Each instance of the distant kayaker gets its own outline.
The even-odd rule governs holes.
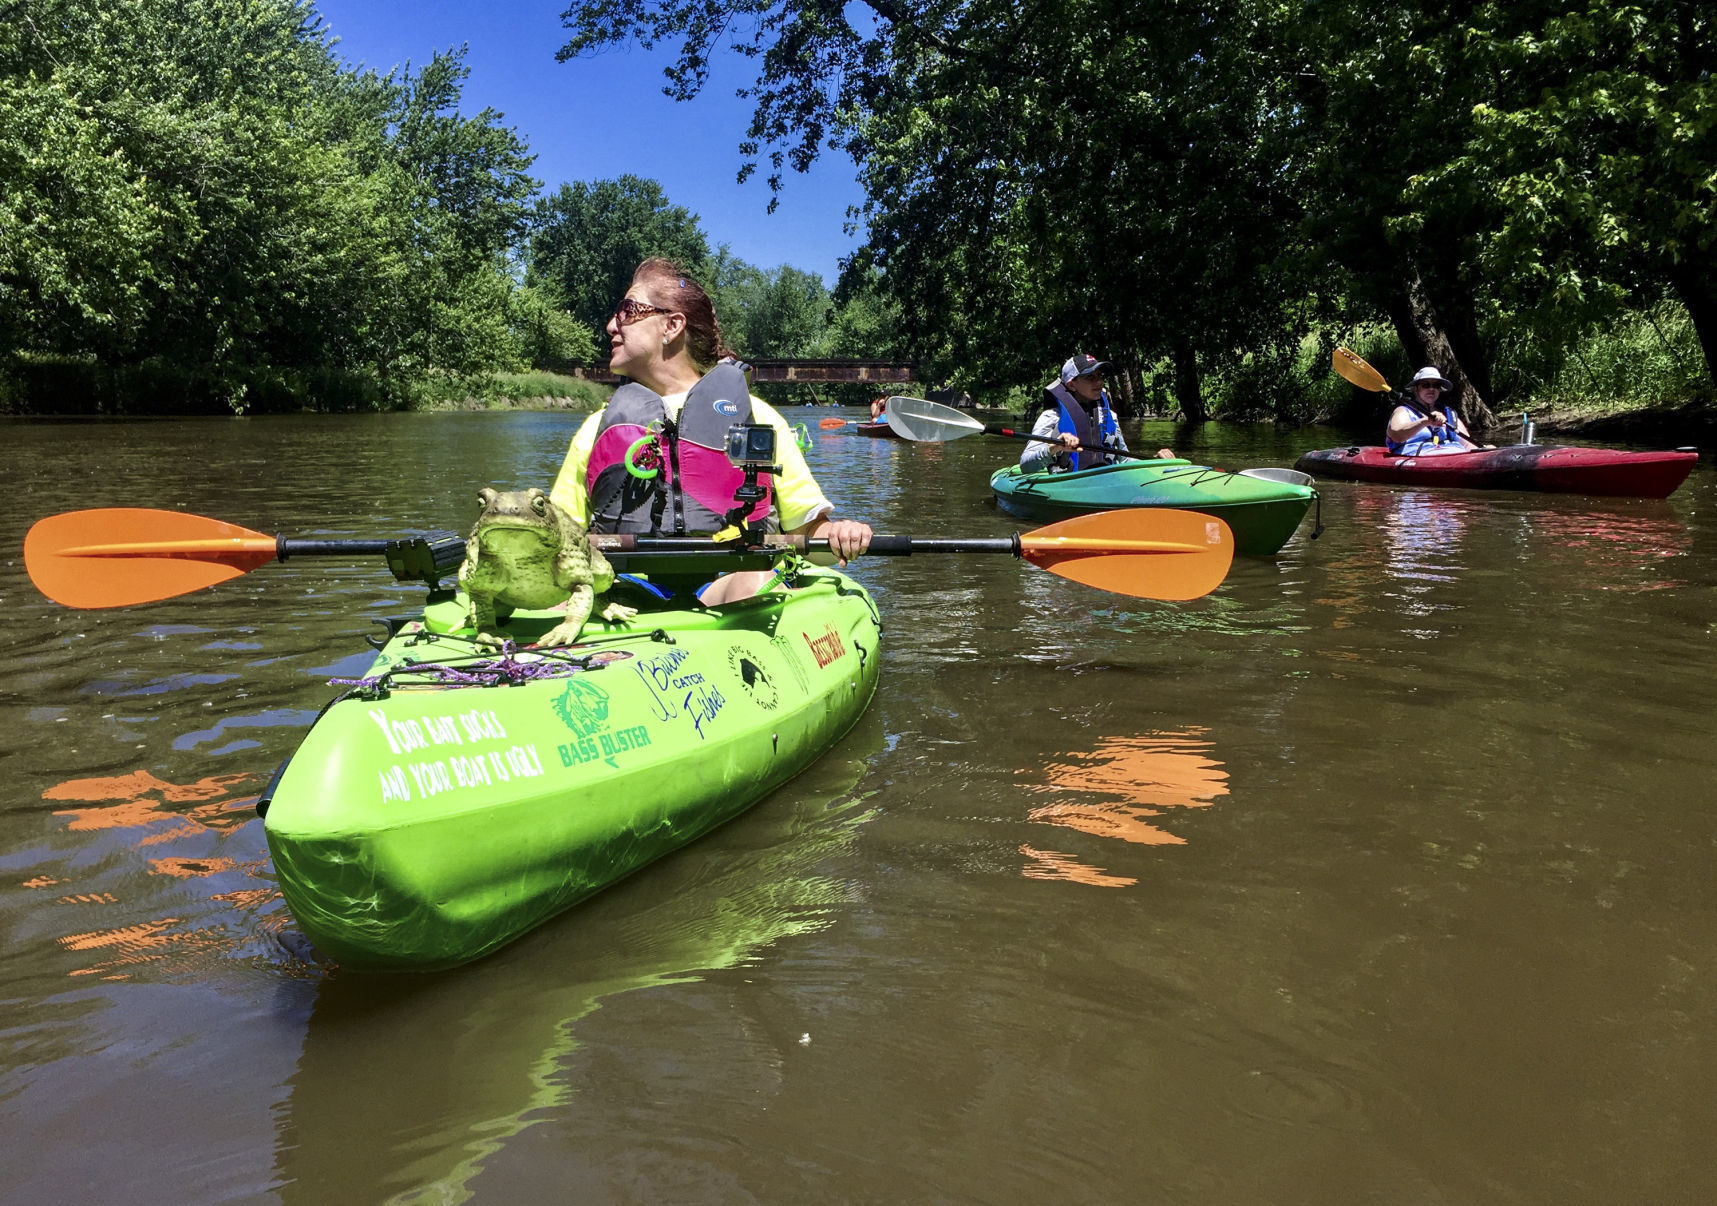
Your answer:
[[[629,379],[576,433],[551,492],[552,501],[593,532],[668,535],[714,534],[736,521],[827,541],[842,564],[864,553],[873,531],[863,522],[832,518],[833,507],[812,476],[791,428],[773,408],[749,393],[743,371],[723,345],[718,322],[706,291],[672,261],[653,257],[642,262],[605,328],[611,342],[610,371]],[[726,459],[725,437],[730,425],[767,424],[775,428],[778,475],[760,474],[767,496],[751,504],[737,504],[733,493],[744,475]],[[753,596],[774,577],[770,571],[741,571],[723,575],[699,592],[703,603],[715,604]]]
[[[871,418],[872,422],[882,421],[886,410],[887,396],[882,396],[872,400],[870,404]]]
[[[1434,367],[1424,367],[1416,373],[1408,388],[1408,400],[1395,408],[1387,424],[1386,443],[1391,454],[1403,456],[1420,456],[1473,450],[1482,446],[1473,440],[1460,417],[1442,401],[1442,395],[1453,389],[1453,384]]]
[[[1032,430],[1035,441],[1027,444],[1020,458],[1021,469],[1029,473],[1086,469],[1113,462],[1114,458],[1103,452],[1077,451],[1079,445],[1124,451],[1128,448],[1119,428],[1105,386],[1105,371],[1113,365],[1082,352],[1064,362],[1057,381],[1044,389],[1043,409]],[[1158,449],[1158,457],[1174,458],[1172,449]]]

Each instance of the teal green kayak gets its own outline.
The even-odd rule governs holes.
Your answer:
[[[866,590],[836,570],[804,568],[795,583],[738,603],[645,611],[625,623],[590,622],[577,646],[539,651],[523,648],[561,618],[554,612],[515,612],[501,631],[520,648],[485,654],[464,627],[464,598],[443,591],[391,636],[364,677],[326,708],[258,804],[281,890],[298,926],[321,953],[347,967],[430,971],[475,959],[740,813],[799,773],[852,727],[876,691],[880,619]]]
[[[1237,555],[1264,556],[1275,555],[1294,533],[1318,495],[1306,476],[1288,471],[1256,471],[1280,475],[1274,478],[1224,471],[1179,460],[1155,459],[1122,462],[1082,471],[1055,473],[1023,473],[1017,464],[998,471],[989,480],[1001,510],[1030,520],[1053,521],[1076,515],[1118,509],[1160,507],[1194,511],[1223,519],[1232,531]]]

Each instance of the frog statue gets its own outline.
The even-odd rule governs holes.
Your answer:
[[[539,648],[575,644],[599,597],[611,587],[616,574],[607,559],[586,540],[586,531],[537,488],[504,492],[486,487],[478,493],[482,510],[467,542],[465,559],[458,572],[458,582],[470,601],[468,624],[477,631],[476,642],[482,648],[501,648],[504,639],[497,632],[497,605],[507,608],[544,609],[564,605],[565,619],[535,642]],[[638,614],[634,608],[611,602],[598,613],[607,621],[626,620]]]

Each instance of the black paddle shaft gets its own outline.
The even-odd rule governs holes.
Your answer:
[[[832,551],[827,539],[810,539],[800,536],[774,534],[764,538],[761,545],[735,543],[728,546],[713,544],[707,539],[630,536],[592,536],[593,544],[606,553],[631,553],[661,555],[679,554],[705,556],[729,547],[735,552],[779,549],[783,551],[827,553]],[[908,556],[914,553],[1004,553],[1017,556],[1021,553],[1018,533],[1003,538],[928,538],[899,535],[873,534],[865,555],[886,556]]]
[[[433,587],[454,573],[465,556],[466,540],[456,533],[443,531],[406,539],[319,539],[276,537],[277,559],[282,561],[295,556],[323,556],[384,555],[397,581],[422,581]],[[649,560],[704,559],[714,555],[781,551],[831,553],[828,540],[786,535],[768,535],[761,545],[739,543],[717,544],[705,538],[598,535],[590,537],[592,545],[605,553],[646,555]],[[1022,549],[1018,533],[1002,538],[930,538],[881,534],[872,535],[867,556],[908,556],[916,553],[1000,553],[1019,556]]]
[[[452,531],[435,531],[419,537],[392,540],[370,539],[322,540],[276,536],[277,560],[284,561],[293,556],[316,556],[383,555],[396,580],[403,582],[424,582],[433,588],[445,577],[453,575],[465,557],[466,539]]]
[[[984,433],[1023,441],[1042,442],[1062,447],[1052,438],[1048,439],[1029,433],[1022,433],[1000,425],[988,424],[983,427]],[[1097,446],[1091,446],[1080,443],[1075,446],[1076,450],[1100,453],[1124,459],[1151,460],[1155,458],[1126,451]]]

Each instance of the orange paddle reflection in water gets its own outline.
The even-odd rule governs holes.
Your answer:
[[[1227,775],[1221,763],[1212,759],[1208,730],[1197,728],[1180,732],[1104,738],[1092,752],[1070,752],[1062,762],[1050,762],[1041,769],[1045,781],[1027,785],[1036,792],[1077,792],[1081,799],[1043,805],[1029,810],[1029,821],[1059,825],[1085,833],[1147,845],[1181,845],[1186,840],[1149,822],[1169,808],[1203,808],[1228,793]],[[1070,880],[1096,886],[1123,887],[1137,881],[1081,864],[1075,856],[1022,845],[1019,851],[1030,860],[1021,873],[1028,878]],[[1114,802],[1092,801],[1092,793],[1120,797]]]
[[[142,830],[132,844],[137,849],[231,831],[253,819],[255,796],[236,794],[257,781],[252,774],[215,775],[185,785],[168,782],[143,769],[119,776],[69,780],[43,792],[43,799],[81,802],[97,806],[56,811],[73,831]],[[179,968],[207,956],[230,956],[248,936],[222,925],[183,927],[183,918],[169,917],[73,933],[57,939],[64,950],[99,953],[102,961],[71,971],[74,976],[96,975],[106,979],[127,979],[129,965],[167,963]],[[263,861],[245,862],[222,856],[169,855],[145,860],[151,873],[178,880],[192,880],[235,873],[258,879],[265,868]],[[276,888],[238,888],[206,897],[244,911],[264,907],[278,897]],[[117,905],[121,903],[111,892],[68,892],[55,899],[61,905]],[[46,888],[66,884],[65,880],[40,875],[26,886]]]

